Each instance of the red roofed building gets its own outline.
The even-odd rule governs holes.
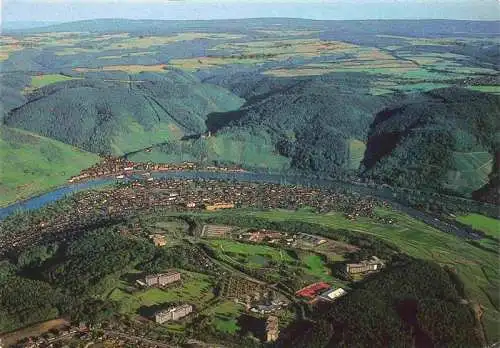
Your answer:
[[[328,284],[323,282],[319,282],[310,285],[301,289],[296,292],[296,296],[298,296],[312,299],[322,292],[332,287]]]

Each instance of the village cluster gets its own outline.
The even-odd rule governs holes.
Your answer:
[[[133,174],[141,174],[148,177],[152,171],[177,171],[200,170],[212,171],[235,172],[241,172],[245,170],[235,166],[229,167],[207,166],[192,162],[185,162],[177,164],[166,163],[140,162],[134,162],[121,157],[105,156],[102,161],[88,168],[83,170],[77,175],[70,178],[68,182],[74,183],[101,177],[115,177],[118,179],[122,179],[126,176]]]

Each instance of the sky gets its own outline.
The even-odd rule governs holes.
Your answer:
[[[84,19],[107,18],[155,19],[217,19],[271,17],[290,17],[326,20],[355,19],[457,19],[480,20],[500,20],[500,0],[2,0],[2,23],[20,21],[24,22],[39,21],[65,22]]]

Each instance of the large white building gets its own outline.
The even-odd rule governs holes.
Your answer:
[[[164,310],[155,313],[155,320],[156,322],[161,324],[168,321],[174,321],[179,319],[189,314],[193,311],[193,307],[188,304],[184,304],[178,307],[174,307]]]

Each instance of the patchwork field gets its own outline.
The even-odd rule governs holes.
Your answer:
[[[1,37],[0,42],[0,62],[4,61],[8,59],[11,53],[19,51],[23,49],[23,48],[20,44],[20,43],[17,39],[10,37]]]
[[[89,72],[110,71],[121,71],[132,74],[137,74],[143,72],[163,72],[167,69],[167,65],[163,64],[157,65],[112,65],[104,66],[100,68],[87,68],[79,67],[74,69],[74,71],[79,72]]]

